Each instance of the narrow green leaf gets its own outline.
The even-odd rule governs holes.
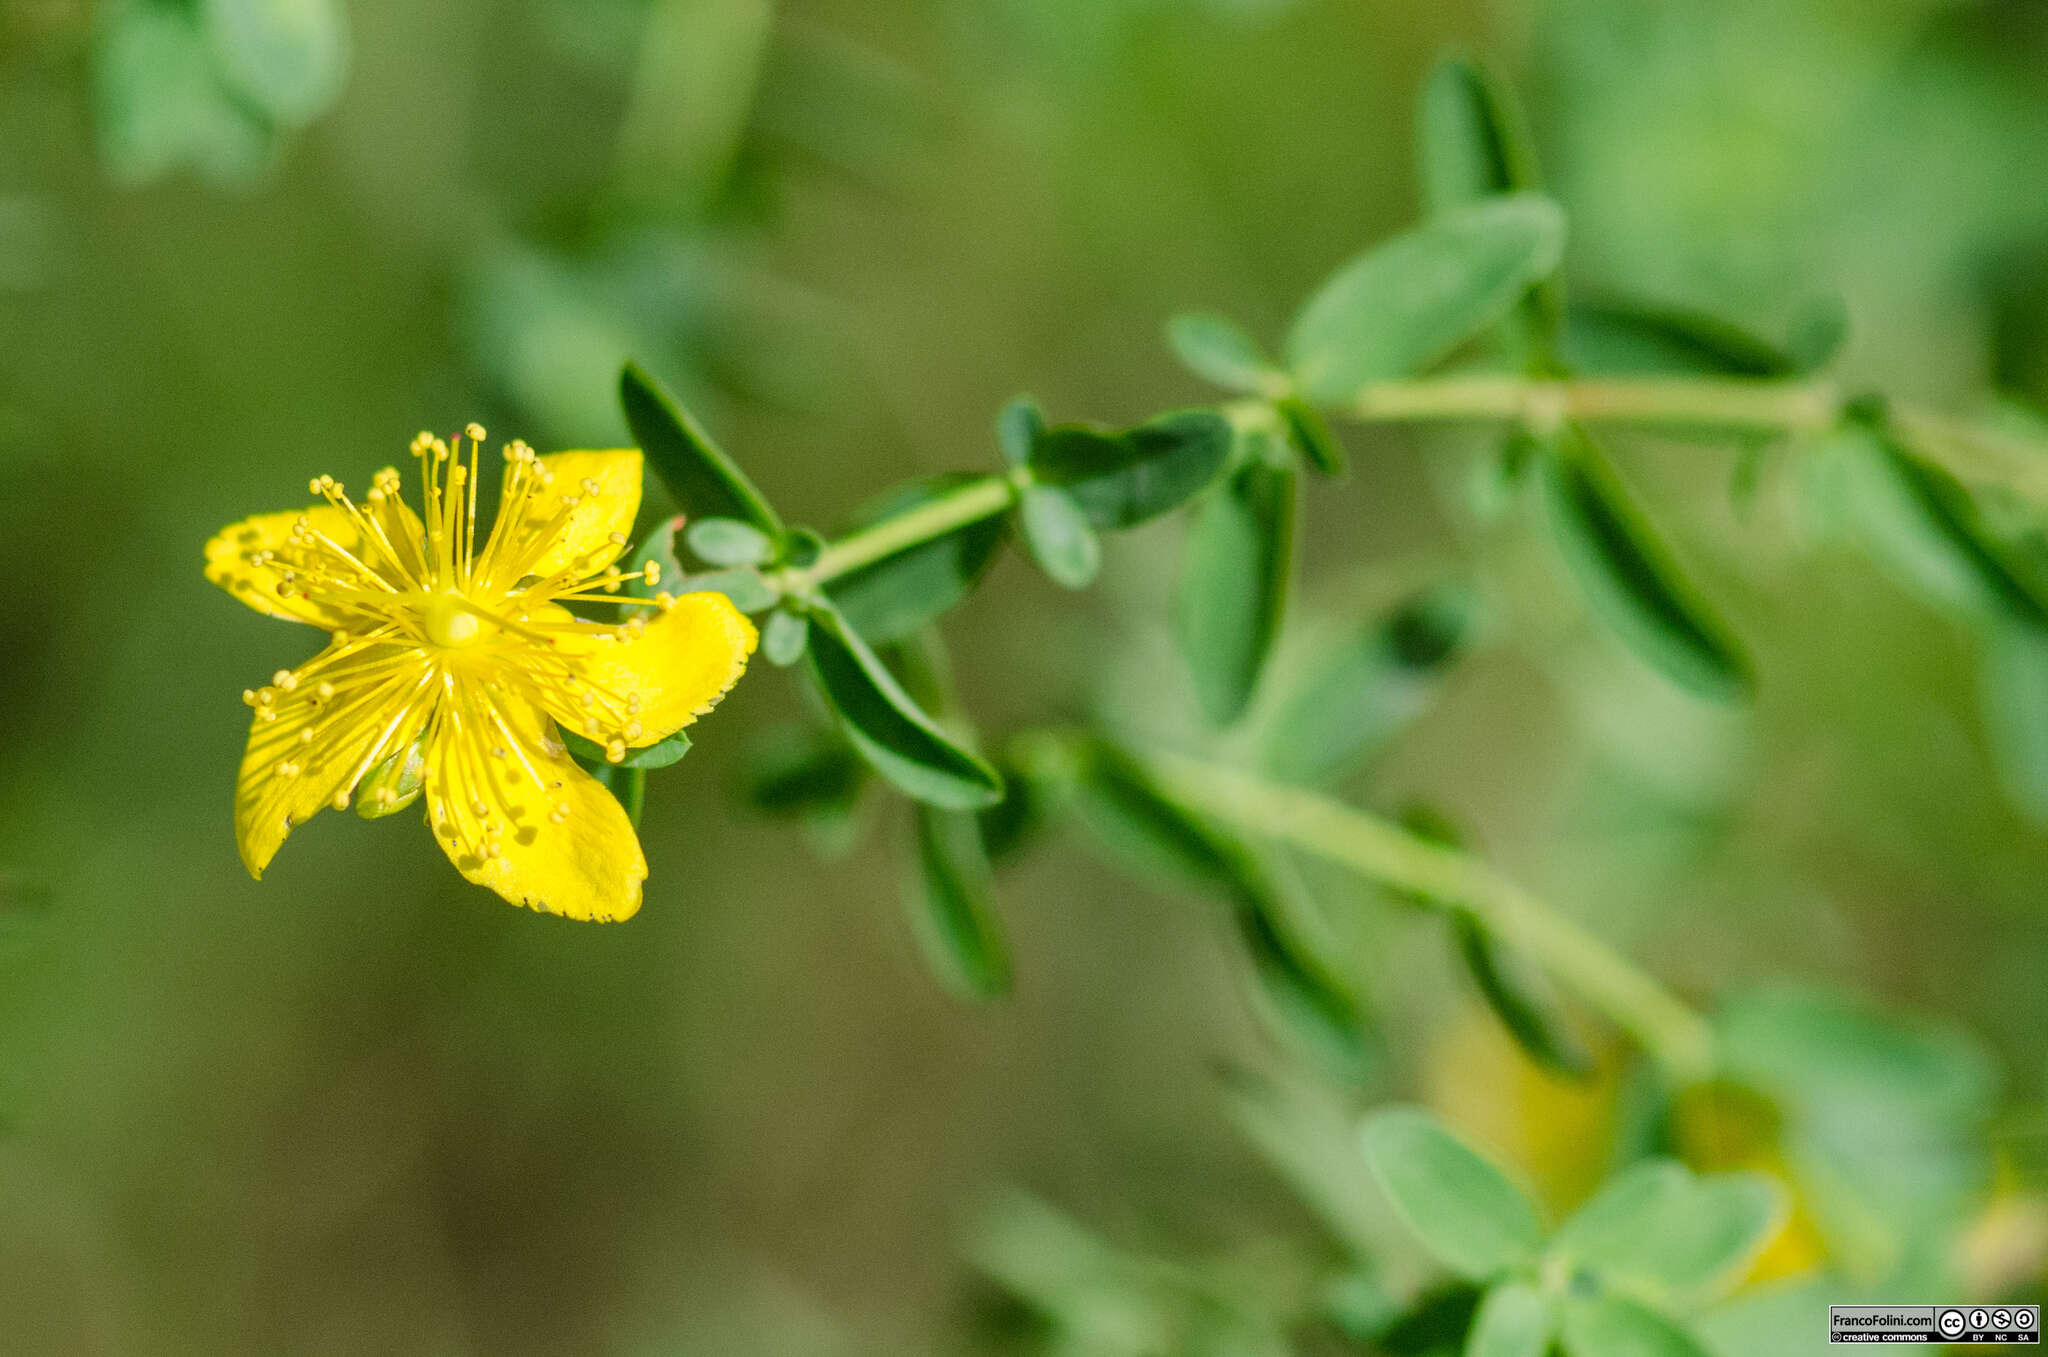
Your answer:
[[[1873,422],[1851,422],[1841,428],[1824,455],[1834,460],[1847,511],[1872,554],[1899,582],[1934,604],[1971,613],[2008,618],[2035,628],[2048,628],[2048,587],[2019,568],[2016,556],[1992,529],[1978,500],[1952,474],[1901,443],[1890,431]]]
[[[1203,711],[1216,726],[1230,725],[1246,708],[1281,629],[1291,572],[1297,499],[1294,468],[1254,457],[1198,502],[1187,531],[1175,617],[1177,638]]]
[[[886,779],[912,798],[950,809],[972,810],[996,803],[1003,793],[1001,778],[990,765],[958,744],[913,702],[853,627],[828,606],[812,611],[808,651],[811,669],[821,692],[838,717],[841,727],[860,754]]]
[[[1291,397],[1276,401],[1273,407],[1285,426],[1289,440],[1302,457],[1324,475],[1333,477],[1344,474],[1347,461],[1344,451],[1320,412],[1300,399]]]
[[[1034,485],[1024,491],[1020,516],[1027,547],[1034,560],[1052,581],[1068,589],[1084,589],[1094,582],[1101,565],[1100,541],[1076,503],[1063,491]]]
[[[1369,618],[1311,658],[1280,697],[1260,733],[1260,762],[1279,779],[1306,784],[1328,784],[1366,764],[1432,704],[1447,672],[1468,647],[1477,602],[1466,588],[1441,584],[1414,594],[1385,615]]]
[[[1124,529],[1179,507],[1211,483],[1227,462],[1233,436],[1230,423],[1212,410],[1188,410],[1163,415],[1123,431],[1068,424],[1044,430],[1035,442],[1028,465],[1036,482],[1067,492],[1094,528]]]
[[[1035,400],[1027,395],[1020,395],[1008,402],[998,414],[996,425],[997,441],[1006,463],[1014,467],[1027,466],[1036,442],[1045,427],[1043,413]]]
[[[1555,203],[1534,195],[1514,194],[1459,209],[1371,249],[1344,266],[1305,304],[1288,337],[1285,350],[1289,367],[1306,398],[1323,405],[1343,404],[1370,382],[1417,374],[1498,320],[1538,281],[1550,275],[1562,257],[1566,219]]]
[[[1541,461],[1541,480],[1559,550],[1595,614],[1654,668],[1702,697],[1727,701],[1746,697],[1754,686],[1749,663],[1729,632],[1687,580],[1596,446],[1575,426],[1567,426],[1551,439]]]
[[[1532,978],[1524,977],[1505,950],[1470,914],[1460,911],[1452,916],[1460,953],[1483,998],[1524,1052],[1540,1066],[1569,1078],[1582,1079],[1591,1075],[1594,1065],[1588,1051],[1569,1034],[1547,1004],[1532,992]]]
[[[365,819],[377,819],[393,814],[412,804],[422,794],[424,775],[424,740],[415,740],[402,750],[396,752],[371,769],[358,784],[354,792],[354,808],[358,816]]]
[[[1556,1322],[1550,1298],[1535,1287],[1524,1283],[1501,1283],[1485,1293],[1463,1349],[1464,1357],[1546,1357]]]
[[[802,616],[785,607],[771,614],[761,631],[761,651],[764,658],[777,667],[788,667],[802,658],[808,641],[808,624]]]
[[[756,527],[744,521],[725,518],[701,518],[689,523],[685,531],[685,540],[694,555],[709,565],[724,567],[758,566],[770,560],[775,550],[774,543]]]
[[[625,418],[648,461],[678,506],[691,518],[727,518],[747,521],[779,544],[786,535],[783,523],[752,483],[687,411],[635,364],[627,364],[620,377],[620,395]]]
[[[1233,915],[1272,1018],[1333,1075],[1350,1085],[1362,1086],[1383,1067],[1383,1059],[1354,986],[1338,956],[1326,924],[1312,913],[1314,904],[1296,883],[1277,880],[1275,861],[1262,859],[1255,894],[1242,899]]]
[[[1441,59],[1423,86],[1418,105],[1418,146],[1424,200],[1432,213],[1447,213],[1490,197],[1538,189],[1540,177],[1522,113],[1505,84],[1474,58],[1455,54]]]
[[[1463,1277],[1481,1281],[1534,1260],[1543,1232],[1533,1204],[1499,1169],[1449,1132],[1433,1115],[1415,1107],[1393,1107],[1370,1116],[1360,1132],[1364,1153],[1375,1178],[1404,1222],[1436,1260]]]
[[[1458,1351],[1471,1329],[1486,1291],[1463,1281],[1435,1286],[1418,1296],[1404,1313],[1374,1339],[1379,1349],[1399,1357],[1442,1357]]]
[[[603,747],[574,732],[563,729],[560,733],[571,753],[589,767],[607,766],[630,769],[658,769],[679,762],[690,750],[692,743],[686,731],[679,730],[665,739],[644,747],[627,749],[624,757],[618,764],[610,764]]]
[[[994,514],[902,550],[834,580],[827,589],[838,610],[871,645],[886,646],[923,630],[970,594],[1000,550],[1008,531],[1007,514]],[[941,473],[897,487],[866,506],[855,517],[855,526],[869,526],[943,498],[965,485],[978,484],[986,478],[968,473]]]
[[[992,874],[974,815],[919,804],[915,814],[917,877],[908,895],[913,930],[936,977],[951,992],[963,998],[988,999],[1008,994],[1013,980],[1008,948],[994,913]]]
[[[1982,640],[1980,691],[1987,741],[2009,803],[2034,825],[2048,825],[2048,632],[2016,625],[1993,626]]]
[[[1800,369],[1783,349],[1717,316],[1691,308],[1617,300],[1574,304],[1569,311],[1563,349],[1564,360],[1576,371],[1633,375],[1659,373],[1778,378],[1793,376]]]
[[[348,67],[349,47],[346,18],[337,0],[199,0],[200,15],[221,78],[227,86],[284,126],[304,126],[326,110],[340,93]]]
[[[1286,380],[1255,340],[1228,318],[1214,313],[1190,313],[1173,316],[1166,329],[1169,346],[1190,371],[1217,385],[1233,390],[1257,392],[1271,385],[1275,378]]]
[[[1046,790],[1023,769],[1006,760],[996,765],[1004,781],[1005,794],[1002,801],[978,813],[981,836],[990,861],[999,866],[1018,855],[1039,834],[1051,812]]]
[[[1568,1298],[1564,1305],[1563,1344],[1570,1357],[1710,1357],[1704,1348],[1674,1321],[1638,1303],[1615,1295],[1590,1299]]]

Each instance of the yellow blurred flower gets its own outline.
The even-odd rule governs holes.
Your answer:
[[[619,921],[637,912],[647,867],[632,825],[617,800],[571,759],[560,731],[570,729],[603,747],[612,763],[666,738],[708,711],[739,677],[757,640],[753,625],[720,593],[638,599],[622,595],[618,566],[640,501],[642,457],[638,450],[576,451],[540,456],[518,441],[507,447],[501,510],[481,545],[476,525],[481,428],[473,425],[451,442],[422,433],[411,449],[423,466],[424,513],[404,503],[396,469],[381,470],[359,505],[329,476],[311,482],[323,505],[244,519],[206,544],[206,576],[262,613],[327,629],[332,641],[316,658],[243,695],[255,714],[236,789],[235,824],[243,863],[259,878],[291,830],[325,807],[345,808],[373,770],[418,759],[416,776],[436,838],[464,876],[515,903],[577,919]],[[618,625],[582,620],[561,605],[572,600],[640,607]],[[369,784],[380,814],[402,805],[401,779],[381,775]]]

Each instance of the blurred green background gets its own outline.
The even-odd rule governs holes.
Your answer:
[[[1073,836],[1054,838],[1003,883],[1020,982],[1009,1003],[964,1009],[927,979],[902,920],[893,804],[851,853],[823,860],[734,795],[749,746],[802,704],[764,665],[698,731],[696,752],[649,793],[647,906],[631,925],[591,928],[526,914],[462,883],[414,821],[322,816],[254,884],[236,861],[228,811],[251,683],[309,654],[316,638],[241,609],[200,578],[199,545],[231,519],[300,503],[310,474],[361,482],[419,430],[476,420],[545,449],[620,442],[613,380],[630,354],[679,387],[787,514],[830,527],[885,484],[939,468],[993,466],[992,413],[1025,389],[1059,417],[1125,420],[1208,398],[1159,342],[1172,311],[1220,308],[1272,339],[1307,289],[1357,247],[1414,219],[1412,94],[1445,44],[1487,53],[1523,90],[1554,192],[1571,212],[1573,282],[1710,307],[1776,334],[1815,296],[1848,299],[1847,377],[1956,409],[1999,389],[2048,400],[2048,7],[2030,0],[1541,0],[1439,4],[1317,0],[373,0],[257,4],[297,45],[206,48],[195,1],[0,0],[0,922],[0,1347],[31,1353],[890,1353],[974,1351],[960,1228],[987,1192],[1022,1184],[1122,1238],[1220,1245],[1296,1221],[1301,1210],[1219,1115],[1213,1062],[1275,1066],[1211,910],[1099,868]],[[1476,439],[1347,430],[1355,472],[1308,504],[1305,601],[1334,607],[1461,561],[1489,583],[1494,640],[1360,791],[1380,808],[1420,796],[1457,809],[1496,859],[1691,995],[1779,974],[1834,981],[1970,1023],[2000,1051],[2017,1094],[2038,1094],[2048,1033],[2048,838],[2003,785],[1979,708],[1977,644],[1799,520],[1775,459],[1749,512],[1728,509],[1726,452],[1636,440],[1620,456],[1757,651],[1763,695],[1737,716],[1678,697],[1588,630],[1546,549],[1520,529],[1479,531],[1460,498]],[[1176,526],[1119,539],[1094,592],[1064,596],[1012,559],[947,626],[964,699],[991,732],[1084,713],[1185,708],[1165,629]],[[1578,1128],[1482,1027],[1429,928],[1390,917],[1374,955],[1397,1089],[1418,1090],[1570,1190]]]

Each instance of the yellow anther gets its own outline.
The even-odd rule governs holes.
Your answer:
[[[565,803],[554,803],[549,815],[550,821],[557,824],[564,823],[570,814],[570,807]]]
[[[297,675],[292,671],[282,669],[274,673],[272,682],[276,687],[288,692],[295,689],[299,681]]]
[[[297,763],[289,761],[284,761],[275,766],[275,775],[281,779],[287,779],[295,778],[301,770]]]
[[[303,745],[310,745],[315,738],[313,729],[309,726],[301,729],[297,737],[299,743]]]
[[[322,702],[328,701],[334,696],[336,689],[332,683],[324,680],[317,685],[315,692],[317,699]]]
[[[621,732],[628,741],[636,741],[644,735],[644,726],[638,719],[628,720]]]
[[[470,804],[471,811],[479,819],[488,819],[490,806],[480,798],[473,798]]]
[[[580,482],[580,486],[587,496],[597,497],[601,492],[602,488],[600,483],[593,477],[585,477]]]
[[[478,423],[472,421],[465,426],[464,434],[474,442],[482,442],[487,436],[486,430]]]
[[[445,648],[461,648],[478,640],[483,630],[481,621],[459,596],[451,592],[442,592],[432,596],[420,610],[419,617],[421,628],[433,644]]]
[[[276,693],[272,688],[266,687],[255,692],[255,700],[259,706],[269,707],[275,701]]]
[[[664,591],[655,594],[655,601],[662,610],[666,611],[672,608],[676,600],[672,594]]]
[[[623,740],[614,738],[607,744],[605,753],[607,761],[613,764],[621,763],[624,759],[626,754],[626,747]]]
[[[628,540],[626,535],[622,532],[618,531],[613,531],[608,534],[608,540],[614,545],[622,547],[626,544]]]
[[[345,789],[336,792],[330,800],[330,804],[334,810],[344,810],[348,808],[350,801],[350,793]]]
[[[502,845],[494,840],[486,844],[483,851],[483,856],[488,860],[495,860],[502,856]]]
[[[629,695],[626,702],[626,711],[632,715],[637,715],[643,710],[644,704],[642,696],[637,693]]]
[[[645,584],[650,587],[660,583],[661,569],[659,562],[650,559],[644,565],[642,571],[642,577]]]
[[[258,700],[256,692],[251,689],[245,689],[242,694],[242,700],[244,704],[253,707],[257,705]]]

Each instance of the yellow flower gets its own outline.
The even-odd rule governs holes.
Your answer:
[[[291,830],[324,807],[344,808],[371,770],[417,752],[428,822],[462,875],[515,903],[581,920],[623,920],[638,910],[647,866],[631,824],[618,802],[571,759],[559,731],[568,728],[604,747],[611,762],[664,739],[709,710],[740,676],[757,640],[753,625],[719,593],[641,600],[620,595],[619,559],[639,505],[642,458],[639,450],[573,451],[539,457],[521,442],[508,445],[500,511],[486,541],[477,542],[478,459],[484,431],[474,424],[450,443],[423,433],[412,444],[426,485],[423,515],[402,501],[397,470],[382,469],[359,505],[329,476],[311,483],[325,503],[302,511],[262,515],[233,525],[206,545],[206,576],[260,612],[331,631],[330,645],[312,660],[243,695],[255,714],[236,789],[235,828],[244,865],[259,878]],[[644,607],[617,626],[582,620],[561,605],[569,600]],[[389,776],[373,779],[376,813],[401,805]]]

